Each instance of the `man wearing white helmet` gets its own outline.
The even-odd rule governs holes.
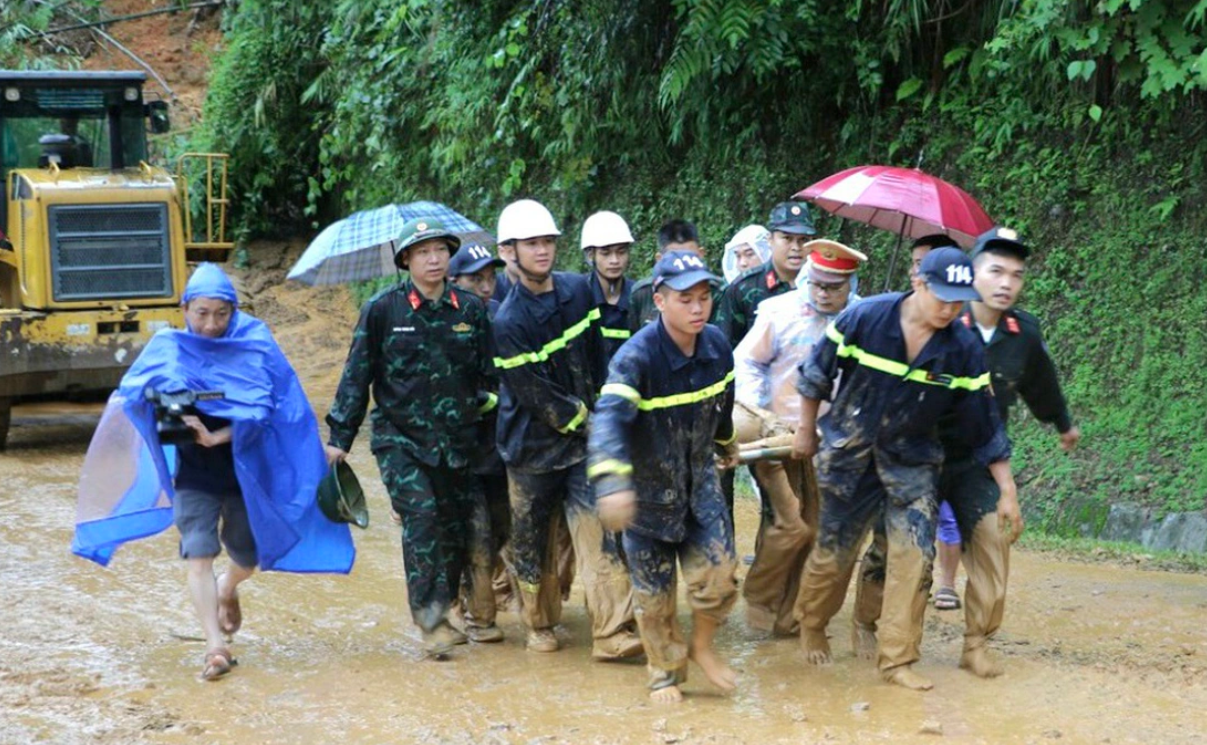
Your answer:
[[[554,652],[560,647],[553,628],[560,620],[562,597],[551,538],[556,535],[563,516],[569,526],[592,624],[594,658],[616,659],[638,655],[643,651],[634,621],[631,586],[614,533],[605,531],[595,511],[586,476],[586,422],[606,377],[607,360],[600,328],[601,311],[595,307],[587,280],[580,275],[553,271],[560,232],[549,210],[534,200],[521,200],[508,205],[500,215],[497,230],[500,249],[512,254],[520,280],[510,291],[493,320],[497,352],[495,364],[501,378],[498,423],[498,445],[509,475],[514,563],[529,651]]]
[[[619,214],[611,211],[599,211],[588,217],[582,226],[581,245],[586,262],[591,268],[588,277],[594,301],[601,312],[601,327],[608,358],[631,336],[629,320],[630,297],[633,282],[626,276],[630,261],[630,249],[634,239],[627,223]]]

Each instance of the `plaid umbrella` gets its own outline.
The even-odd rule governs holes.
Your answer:
[[[398,205],[394,204],[356,213],[327,227],[312,242],[287,275],[291,279],[310,285],[323,285],[366,280],[388,275],[397,271],[394,262],[394,246],[403,224],[409,220],[419,218],[438,219],[449,230],[458,234],[463,243],[494,243],[494,237],[480,226],[444,205],[436,202],[422,201]]]

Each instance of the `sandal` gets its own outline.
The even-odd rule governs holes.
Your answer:
[[[205,665],[200,679],[207,681],[214,681],[228,674],[237,663],[229,649],[224,647],[210,650],[205,654]]]
[[[933,602],[934,606],[937,610],[955,610],[961,607],[960,597],[954,588],[944,587],[938,590],[935,594]]]

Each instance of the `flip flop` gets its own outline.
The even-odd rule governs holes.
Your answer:
[[[228,636],[232,636],[241,629],[242,618],[237,589],[228,601],[218,597],[218,614],[220,630]],[[219,585],[223,584],[220,578]]]
[[[237,662],[228,648],[223,647],[210,650],[206,654],[204,660],[205,664],[200,678],[205,681],[214,681],[230,673]]]
[[[958,593],[952,588],[948,588],[944,587],[939,589],[935,594],[933,603],[936,610],[955,610],[961,608],[961,602]]]

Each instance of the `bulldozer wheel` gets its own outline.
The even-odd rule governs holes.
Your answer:
[[[12,401],[8,398],[0,398],[0,451],[5,450],[11,422]]]

